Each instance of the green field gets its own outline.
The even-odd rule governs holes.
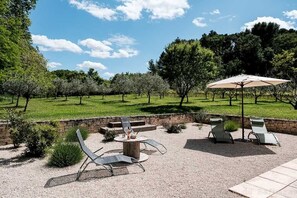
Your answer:
[[[189,97],[189,103],[185,103],[181,109],[178,107],[180,99],[177,97],[167,97],[160,99],[156,96],[151,97],[151,104],[147,104],[147,99],[145,96],[136,98],[136,95],[129,95],[125,98],[126,102],[121,102],[121,96],[118,95],[114,96],[106,96],[103,100],[101,96],[83,97],[83,105],[78,105],[79,101],[79,97],[69,97],[68,102],[63,98],[59,98],[55,99],[51,98],[35,98],[30,100],[26,114],[29,119],[36,120],[54,120],[80,118],[85,118],[103,116],[114,116],[125,115],[129,116],[134,115],[144,115],[166,113],[191,112],[195,112],[202,109],[210,113],[215,113],[229,115],[241,115],[241,109],[240,100],[233,100],[233,106],[229,106],[229,102],[228,99],[218,99],[217,97],[213,103],[210,98],[208,100],[201,97]],[[288,104],[280,103],[268,98],[260,98],[258,104],[254,104],[253,98],[245,98],[245,116],[257,116],[267,118],[281,118],[297,120],[297,111],[293,109],[293,107]],[[0,119],[5,119],[6,114],[4,109],[8,107],[13,107],[14,105],[10,103],[9,97],[0,101]],[[19,110],[22,110],[25,103],[23,99],[20,102]]]

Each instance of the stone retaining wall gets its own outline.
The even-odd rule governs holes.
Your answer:
[[[88,128],[89,131],[94,133],[99,131],[100,127],[106,126],[110,122],[115,122],[120,121],[120,117],[114,116],[108,117],[99,117],[83,119],[69,120],[60,120],[60,127],[59,131],[62,133],[71,127],[80,126]],[[195,114],[190,113],[186,114],[164,114],[141,116],[130,116],[130,120],[144,120],[147,124],[161,125],[166,123],[170,123],[174,124],[183,123],[193,122]],[[268,130],[270,131],[297,135],[297,120],[273,119],[265,119],[265,123]],[[8,130],[7,123],[4,122],[0,123],[0,145],[11,144],[11,139],[9,138],[9,134]],[[234,120],[235,121],[241,123],[241,117],[237,116],[225,116],[226,119]],[[249,121],[249,117],[245,117],[244,122],[245,120],[245,128],[251,128]],[[208,116],[222,116],[217,114],[211,114]],[[209,123],[209,118],[203,122],[207,124]],[[45,121],[46,122],[36,122],[42,124],[49,123]]]

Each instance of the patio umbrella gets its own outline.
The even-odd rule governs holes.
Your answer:
[[[237,76],[231,77],[226,79],[211,83],[207,85],[207,88],[226,88],[241,89],[241,95],[242,101],[241,99],[242,107],[242,141],[244,141],[244,111],[243,92],[243,88],[246,87],[255,87],[266,86],[275,85],[288,82],[289,80],[280,79],[265,77],[264,77],[242,74]]]

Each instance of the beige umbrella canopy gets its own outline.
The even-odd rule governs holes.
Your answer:
[[[242,74],[237,76],[231,77],[226,79],[211,83],[207,85],[207,88],[227,88],[236,89],[241,88],[242,98],[242,139],[244,142],[244,117],[243,88],[246,87],[255,87],[277,85],[279,84],[288,82],[289,80],[280,79],[265,77],[264,77]]]

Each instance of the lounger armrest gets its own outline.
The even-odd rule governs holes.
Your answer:
[[[103,149],[103,147],[100,148],[93,152],[95,153]]]
[[[100,148],[93,152],[94,153],[95,153],[103,149],[103,147]],[[102,154],[95,158],[96,160],[99,156],[100,157],[105,153]]]

